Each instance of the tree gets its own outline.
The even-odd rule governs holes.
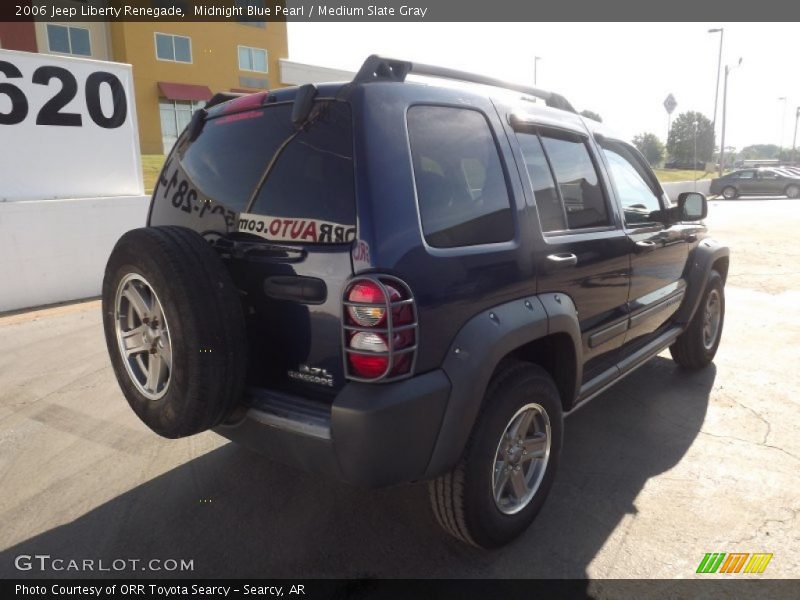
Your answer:
[[[583,110],[580,114],[584,117],[595,120],[595,121],[602,122],[602,118],[599,114],[589,110]]]
[[[633,144],[645,157],[651,166],[655,166],[661,163],[664,157],[664,145],[655,134],[649,133],[643,133],[633,137]]]
[[[756,159],[773,159],[777,158],[780,150],[779,146],[772,144],[753,144],[743,148],[739,155],[739,159]]]
[[[697,123],[696,141],[697,145],[697,161],[707,162],[711,160],[714,150],[714,131],[711,121],[701,113],[693,111],[687,111],[679,115],[673,123],[668,136],[667,149],[670,159],[679,162],[693,162],[695,155],[695,123]]]

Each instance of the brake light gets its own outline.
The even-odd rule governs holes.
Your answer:
[[[398,279],[386,276],[372,276],[359,278],[350,283],[345,291],[344,300],[343,341],[347,376],[351,379],[363,381],[392,380],[412,375],[416,350],[417,328],[415,303],[408,286]]]

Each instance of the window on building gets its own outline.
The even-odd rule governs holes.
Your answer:
[[[651,175],[643,164],[636,151],[626,144],[611,140],[603,140],[601,145],[609,167],[609,171],[621,203],[626,223],[631,224],[649,223],[653,222],[652,213],[661,209],[661,203],[659,199],[660,191],[656,189]]]
[[[541,135],[542,143],[548,157],[557,182],[566,214],[567,226],[570,230],[605,226],[610,224],[606,201],[599,177],[585,140],[580,135],[554,130],[542,130]]]
[[[268,73],[267,58],[267,52],[265,49],[243,46],[238,46],[238,54],[239,70]]]
[[[53,52],[83,56],[91,56],[91,50],[90,33],[88,29],[80,27],[67,26],[54,24],[47,24],[47,34],[49,51]]]
[[[434,247],[446,248],[494,243],[508,241],[515,235],[508,190],[496,143],[485,116],[478,111],[451,107],[415,106],[408,110],[408,130],[423,232],[428,243]]]
[[[191,119],[192,115],[196,110],[205,106],[205,102],[201,102],[184,100],[170,100],[162,98],[159,101],[160,116],[164,154],[168,154],[177,140],[180,134],[187,125]]]
[[[191,41],[189,37],[159,33],[155,33],[156,55],[159,60],[189,63],[192,63],[191,46]]]

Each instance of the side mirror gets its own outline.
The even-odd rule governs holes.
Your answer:
[[[697,192],[684,192],[678,195],[677,211],[679,220],[684,221],[698,221],[706,218],[708,210],[707,200],[704,194]]]

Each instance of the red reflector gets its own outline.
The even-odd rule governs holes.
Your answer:
[[[371,356],[360,354],[348,353],[348,358],[350,366],[354,375],[365,378],[377,378],[382,376],[385,372],[388,366],[388,357],[384,356]]]

